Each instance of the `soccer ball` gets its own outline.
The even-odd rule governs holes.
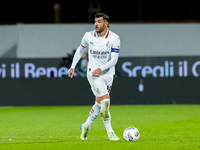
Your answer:
[[[123,133],[123,136],[126,141],[138,141],[138,140],[140,136],[140,134],[138,129],[134,127],[129,127],[125,129]]]

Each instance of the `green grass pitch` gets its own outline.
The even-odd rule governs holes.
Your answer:
[[[80,131],[79,126],[87,119],[91,106],[69,106],[23,107],[0,107],[0,149],[5,150],[9,149],[14,150],[21,150],[25,149],[32,150],[49,150],[53,149],[58,150],[70,149],[75,150],[87,150],[91,149],[100,150],[111,149],[115,150],[136,149],[160,150],[169,149],[189,149],[193,150],[200,149],[200,105],[111,105],[110,109],[112,118],[112,126],[116,134],[120,137],[120,141],[109,141],[101,117],[99,116],[92,125],[89,132],[87,141],[80,141]],[[124,140],[122,135],[125,128],[130,126],[134,126],[139,129],[141,135],[139,141],[135,142],[127,142]]]

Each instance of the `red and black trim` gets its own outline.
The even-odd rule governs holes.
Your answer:
[[[105,37],[106,38],[107,38],[109,34],[109,29]]]
[[[107,38],[109,34],[109,29],[104,37]],[[97,37],[97,33],[95,32],[94,31],[94,36]]]
[[[81,44],[82,47],[85,48],[86,48],[86,47]]]

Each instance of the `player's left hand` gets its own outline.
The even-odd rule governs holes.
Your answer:
[[[92,76],[97,77],[99,77],[101,75],[102,71],[100,68],[95,69],[92,73]]]

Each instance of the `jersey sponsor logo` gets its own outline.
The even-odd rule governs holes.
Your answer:
[[[110,52],[108,51],[97,51],[99,50],[95,51],[93,50],[91,48],[90,50],[90,54],[94,57],[92,58],[101,59],[106,59]]]

